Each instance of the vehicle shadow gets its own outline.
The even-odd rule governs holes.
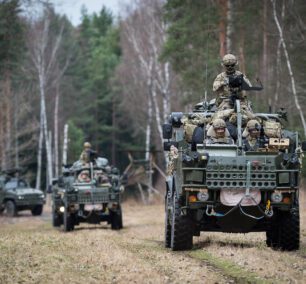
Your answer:
[[[259,246],[261,242],[259,243],[250,242],[250,243],[235,241],[228,241],[216,240],[212,240],[208,238],[209,239],[203,240],[201,240],[195,243],[194,244],[194,249],[201,249],[206,248],[212,245],[216,245],[220,247],[224,247],[241,248],[255,248]]]

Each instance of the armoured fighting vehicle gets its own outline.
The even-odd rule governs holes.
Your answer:
[[[110,224],[113,230],[118,230],[122,228],[122,212],[120,200],[120,195],[124,188],[121,184],[119,172],[117,168],[111,168],[108,164],[107,158],[96,158],[85,166],[79,161],[75,162],[72,167],[63,167],[63,174],[59,179],[54,181],[54,186],[52,196],[53,203],[52,206],[52,222],[54,227],[60,227],[62,224],[66,232],[74,230],[75,226],[83,222],[87,223],[96,224],[105,221]]]
[[[235,112],[237,119],[234,136],[234,144],[212,144],[206,143],[206,126],[217,110],[214,100],[209,103],[199,103],[192,113],[171,113],[169,122],[163,125],[164,150],[169,152],[169,158],[168,173],[166,183],[165,210],[165,246],[177,250],[190,250],[193,245],[193,236],[199,236],[201,231],[210,231],[235,233],[266,232],[266,243],[268,247],[284,250],[299,250],[300,231],[299,226],[299,182],[302,152],[306,147],[305,143],[300,142],[297,133],[286,130],[281,126],[284,116],[284,112],[274,114],[268,113],[254,113],[260,123],[259,147],[254,151],[245,151],[242,134],[244,122],[239,99],[234,98]],[[273,133],[268,127],[272,125],[280,125],[279,135],[267,135]],[[197,120],[201,122],[194,125],[188,125],[187,120]]]
[[[31,210],[32,215],[35,216],[41,215],[43,211],[43,206],[45,202],[45,197],[44,193],[40,190],[34,189],[30,187],[26,180],[20,177],[19,176],[19,172],[15,170],[3,172],[0,176],[0,213],[6,210],[6,215],[12,217],[17,215],[19,211],[26,210]]]

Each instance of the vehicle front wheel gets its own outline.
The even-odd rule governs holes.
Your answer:
[[[192,249],[193,244],[193,240],[192,221],[188,216],[184,215],[181,214],[181,211],[178,199],[175,193],[173,197],[172,207],[172,211],[171,238],[171,247],[173,251],[188,250]]]
[[[299,208],[297,207],[288,212],[279,212],[279,215],[272,222],[270,227],[267,231],[267,239],[266,244],[274,249],[280,249],[286,251],[293,251],[299,249],[300,241],[300,227]]]
[[[171,223],[169,219],[171,216],[170,212],[169,212],[171,203],[169,205],[171,199],[170,198],[167,194],[165,201],[165,246],[166,248],[170,248],[171,246]]]
[[[74,230],[75,220],[74,215],[68,212],[67,208],[65,208],[64,217],[64,231],[67,232],[72,231]]]
[[[31,212],[33,216],[40,216],[42,214],[43,210],[43,205],[36,205],[35,207],[31,209]]]
[[[55,208],[52,208],[52,223],[53,227],[60,227],[60,226],[62,223],[62,219],[60,215],[55,211]]]
[[[122,212],[121,207],[116,211],[111,211],[111,229],[114,230],[119,230],[123,228],[122,216]]]
[[[7,216],[12,217],[16,216],[17,214],[17,210],[16,206],[14,202],[10,200],[8,200],[5,204],[5,208]]]

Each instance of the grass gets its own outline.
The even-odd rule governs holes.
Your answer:
[[[190,251],[190,256],[205,262],[206,263],[221,271],[221,273],[230,278],[234,279],[235,283],[256,283],[260,284],[265,283],[272,283],[272,282],[262,279],[256,274],[248,271],[228,260],[224,259],[218,258],[209,253],[202,250],[195,250],[191,252]]]

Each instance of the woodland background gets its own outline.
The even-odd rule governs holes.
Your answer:
[[[255,110],[268,112],[269,106],[275,111],[284,106],[288,113],[287,127],[300,132],[301,137],[305,138],[306,128],[304,118],[306,103],[305,91],[306,87],[306,2],[302,0],[217,0],[135,0],[121,8],[121,17],[116,17],[104,7],[98,14],[88,14],[85,6],[82,10],[82,23],[75,28],[66,17],[56,13],[51,3],[47,1],[15,0],[0,0],[0,163],[2,171],[14,167],[23,167],[33,186],[46,188],[61,171],[63,146],[64,125],[68,123],[68,164],[79,158],[83,142],[88,140],[99,153],[123,170],[129,164],[127,152],[140,159],[148,160],[150,151],[154,154],[157,164],[163,169],[165,165],[165,157],[162,148],[161,125],[171,111],[190,111],[195,104],[203,100],[206,93],[209,100],[213,98],[212,83],[215,77],[222,69],[220,63],[222,56],[228,52],[236,54],[239,60],[239,68],[254,82],[257,77],[261,79],[265,87],[263,92],[250,94]]]

